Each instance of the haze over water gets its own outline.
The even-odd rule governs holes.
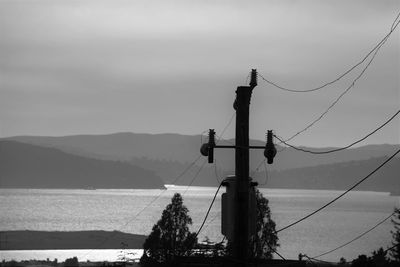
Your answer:
[[[210,204],[216,188],[175,186],[165,191],[159,190],[78,190],[18,189],[0,189],[0,231],[13,230],[72,231],[87,230],[115,230],[138,234],[149,234],[153,225],[160,217],[163,210],[175,192],[183,194],[184,202],[193,220],[191,231],[197,231]],[[329,207],[297,225],[279,233],[280,252],[287,258],[296,259],[299,253],[305,253],[310,256],[315,256],[342,245],[372,227],[393,212],[394,206],[399,206],[400,198],[385,193],[367,192],[351,192]],[[260,189],[269,200],[273,219],[279,229],[308,214],[339,195],[341,191],[303,190]],[[369,254],[380,247],[389,247],[391,240],[392,223],[388,220],[372,232],[342,249],[320,258],[324,260],[338,261],[341,256],[351,261],[360,254]],[[211,211],[206,224],[199,236],[199,242],[208,236],[211,241],[220,242],[223,237],[220,233],[220,195],[225,189],[221,189],[218,197]],[[161,196],[153,203],[149,205],[156,196]]]

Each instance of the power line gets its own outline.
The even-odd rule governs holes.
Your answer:
[[[222,183],[221,182],[218,177],[219,176],[218,173],[217,166],[217,162],[215,158],[214,161],[214,165],[213,163],[214,167],[214,170],[215,178],[218,183]]]
[[[305,254],[302,254],[300,255],[306,257],[309,262],[314,266],[317,266],[311,258]]]
[[[203,163],[202,164],[199,168],[199,169],[192,179],[189,184],[186,188],[183,194],[182,193],[183,197],[187,192],[188,190],[192,185],[204,167],[206,163],[207,159],[204,159]]]
[[[286,261],[286,258],[284,257],[274,249],[267,243],[266,243],[270,250],[279,256],[282,260]]]
[[[168,190],[165,188],[143,208],[138,212],[137,212],[133,218],[129,220],[124,224],[122,226],[118,228],[119,230],[117,231],[121,231],[124,228],[130,223],[134,220],[143,212],[162,196],[162,195]],[[173,181],[173,184],[175,184],[192,166],[196,164],[196,162],[200,159],[201,155],[199,155],[196,159],[192,161],[192,163],[187,166]],[[113,231],[109,236],[99,243],[99,246],[101,246],[115,236],[117,232]],[[90,254],[92,250],[85,255],[83,256],[85,257]]]
[[[301,255],[303,255],[309,259],[312,260],[324,263],[335,264],[335,263],[330,262],[317,259],[315,258],[317,257],[310,257],[304,254]],[[400,242],[399,244],[395,244],[392,246],[383,251],[384,254],[391,250],[395,248],[395,247],[400,245]]]
[[[214,165],[215,176],[218,182],[219,182],[219,186],[210,205],[205,217],[199,229],[196,234],[196,238],[198,236],[204,225],[208,217],[210,211],[213,205],[217,195],[222,185],[222,183],[224,180],[220,182],[219,181],[217,171],[216,159]],[[236,114],[237,113],[233,113],[233,114],[221,133],[221,137],[220,135],[219,138],[216,143],[218,143],[222,138],[222,137],[232,122]],[[191,182],[184,193],[185,194],[200,172],[201,170],[204,166],[206,162],[206,160],[205,159],[201,167],[198,172],[192,180]]]
[[[390,117],[387,121],[371,132],[362,138],[344,147],[334,149],[326,151],[313,151],[294,146],[288,143],[277,136],[275,134],[274,137],[276,138],[282,143],[296,150],[313,154],[326,154],[334,152],[336,152],[347,149],[363,141],[381,129],[385,126],[397,116],[400,112],[400,110],[398,110],[395,114]]]
[[[313,126],[325,116],[339,101],[342,97],[350,91],[350,89],[354,87],[356,83],[363,75],[367,69],[371,64],[375,58],[380,49],[386,42],[388,38],[388,36],[386,36],[383,41],[375,51],[367,64],[361,72],[346,89],[346,90],[341,93],[322,114],[315,119],[305,127],[304,128],[285,140],[286,142],[291,140],[302,133],[306,131]],[[397,21],[395,25],[394,26],[392,31],[399,25],[400,21]]]
[[[222,185],[222,183],[226,180],[224,179],[220,182],[218,178],[216,162],[216,158],[215,160],[215,177],[219,183],[219,186],[216,192],[208,210],[202,224],[197,233],[196,236],[197,237],[204,225],[211,209],[211,208],[213,205],[217,195]],[[218,215],[218,213],[210,222],[210,223],[216,219]],[[207,228],[208,224],[206,227]]]
[[[400,17],[400,13],[397,14],[399,15],[397,15],[395,20],[394,21],[391,26],[391,29],[394,29],[395,27],[396,22],[399,17]]]
[[[388,32],[382,40],[376,45],[375,45],[373,49],[368,52],[360,61],[343,73],[336,78],[332,80],[314,88],[305,90],[300,90],[292,89],[281,86],[275,82],[273,82],[267,79],[261,75],[259,75],[264,81],[273,86],[279,89],[286,91],[297,93],[313,92],[324,88],[340,80],[355,69],[360,65],[365,62],[365,61],[374,51],[379,50],[382,45],[383,45],[393,32],[396,28],[399,23],[398,21],[397,21],[400,15],[400,12],[396,17],[391,26],[389,33]]]
[[[221,212],[217,212],[213,218],[212,216],[212,219],[205,225],[204,230],[205,230],[209,227],[211,223],[215,221],[220,215],[221,217]]]
[[[206,159],[205,159],[202,164],[198,171],[193,178],[187,187],[183,194],[184,195],[186,194],[188,190],[196,179],[202,170],[206,163]],[[222,132],[220,137],[219,138],[216,143],[217,143],[221,140],[223,135],[228,128],[232,122],[236,114],[234,112],[227,124],[224,128]],[[198,158],[202,157],[201,156],[200,154]]]
[[[267,184],[268,182],[269,177],[268,172],[266,161],[265,158],[262,162],[264,167],[265,177],[265,181],[261,184],[259,184],[259,186],[263,186]]]
[[[217,145],[222,139],[222,135],[223,136],[225,132],[231,124],[233,120],[235,117],[236,113],[234,112],[230,118],[227,124],[222,131],[220,136],[218,135],[217,134],[218,140],[216,142]],[[202,132],[200,136],[201,136],[201,144],[203,144],[203,137],[204,133],[208,132],[208,130],[206,130]],[[226,140],[224,140],[227,142],[230,142]]]
[[[375,169],[365,177],[363,178],[337,197],[332,200],[326,204],[319,208],[313,212],[290,224],[276,231],[276,233],[278,233],[291,227],[301,222],[315,214],[332,204],[352,190],[371,176],[397,155],[400,151],[400,149],[398,149],[394,154],[387,159]]]
[[[260,162],[254,170],[252,171],[251,176],[254,176],[257,171],[259,170],[263,163],[264,162],[266,161],[265,157],[264,159],[260,161]]]
[[[222,181],[217,189],[215,194],[209,207],[202,223],[196,234],[196,238],[198,236],[204,225],[208,217],[210,211],[214,203],[219,191],[221,187],[223,182]]]
[[[217,135],[217,134],[215,135],[219,138],[218,139],[216,142],[217,145],[222,139],[225,132],[231,124],[232,123],[234,118],[235,118],[236,113],[234,112],[226,126],[224,128],[222,132],[221,131],[221,135]],[[224,140],[224,141],[233,145],[235,145],[235,144],[227,140]]]
[[[227,124],[224,128],[219,137],[219,138],[216,143],[218,144],[218,142],[222,139],[222,135],[223,136],[225,132],[231,124],[232,123],[234,118],[235,118],[236,112],[234,112]]]
[[[186,188],[183,194],[183,196],[185,195],[200,173],[205,165],[206,161],[205,159],[202,164],[199,168],[199,169],[192,179],[189,184]],[[174,179],[173,184],[175,184],[191,167],[195,165],[198,160],[200,159],[201,155],[199,155],[183,172]],[[135,215],[135,218],[139,215],[147,208],[157,200],[166,190],[164,190],[146,206],[140,211]],[[235,112],[231,117],[228,123],[223,130],[220,139],[216,142],[219,142],[222,137],[222,136],[232,122],[234,117],[235,117]],[[119,229],[126,227],[126,225],[132,221],[133,220],[130,220],[122,227]],[[215,196],[210,207],[210,209],[215,199]],[[204,132],[200,134],[202,138],[202,136]],[[201,228],[200,228],[198,233],[200,232]],[[218,189],[219,190],[220,186]],[[208,217],[208,212],[207,215]]]
[[[173,180],[173,184],[175,184],[189,169],[196,164],[196,162],[200,159],[201,155],[199,155],[195,160],[184,169],[184,171]]]
[[[383,252],[385,253],[391,250],[400,245],[400,243],[398,243],[396,244],[391,247],[390,247]]]
[[[309,257],[308,255],[304,254],[301,255],[305,256],[312,264],[318,266],[312,261],[315,261],[327,264],[332,264],[336,265],[336,263],[332,262],[325,261],[313,258],[314,257]]]
[[[259,186],[263,186],[266,185],[269,179],[268,169],[267,166],[266,162],[266,158],[264,158],[257,166],[252,172],[252,175],[250,176],[255,176],[256,172],[258,172],[261,166],[263,165],[264,169],[265,177],[265,181],[263,183],[259,183]]]
[[[364,236],[382,224],[390,218],[396,213],[394,212],[392,213],[384,219],[379,222],[371,228],[361,234],[349,241],[335,248],[321,254],[313,257],[312,258],[316,259],[323,256],[331,253],[339,249],[344,247],[357,240]]]
[[[304,128],[285,140],[286,142],[291,140],[307,130],[313,126],[323,118],[339,101],[342,97],[350,91],[350,89],[354,87],[356,83],[363,75],[367,69],[373,61],[380,49],[376,49],[372,57],[366,66],[362,71],[353,81],[346,89],[346,90],[341,93],[328,107],[324,112],[305,127]],[[379,48],[384,44],[383,42]]]

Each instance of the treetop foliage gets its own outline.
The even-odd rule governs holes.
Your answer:
[[[394,213],[395,211],[395,213],[391,221],[392,221],[393,224],[395,229],[394,231],[391,231],[393,238],[392,244],[395,245],[396,245],[390,252],[391,257],[395,260],[395,261],[400,262],[400,208],[395,208]]]
[[[168,263],[173,261],[176,256],[183,256],[188,255],[197,242],[197,238],[196,233],[191,233],[188,226],[192,224],[192,220],[188,213],[187,207],[183,205],[183,198],[179,193],[175,193],[171,200],[171,203],[167,205],[163,212],[160,220],[153,226],[152,231],[146,240],[143,246],[144,250],[144,253],[141,259],[141,263],[145,265],[148,263]]]
[[[264,259],[272,259],[272,255],[274,250],[279,246],[278,241],[278,237],[275,229],[276,225],[271,216],[271,212],[269,206],[269,202],[257,188],[256,192],[256,234],[252,237],[251,242],[251,250],[250,254],[255,258]]]

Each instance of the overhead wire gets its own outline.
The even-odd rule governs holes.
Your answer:
[[[103,245],[117,234],[117,232],[122,230],[123,229],[130,223],[134,220],[143,212],[160,198],[167,190],[167,188],[165,188],[154,198],[146,205],[140,210],[135,214],[133,218],[128,220],[126,223],[119,227],[117,231],[115,231],[114,231],[107,237],[99,243],[100,248]],[[194,160],[173,180],[173,184],[174,184],[188,171],[189,171],[192,166],[196,164],[196,162],[200,159],[201,155],[200,155]],[[83,256],[85,257],[90,254],[92,250]]]
[[[387,39],[390,35],[396,28],[398,26],[399,22],[396,23],[397,18],[400,16],[400,12],[395,21],[393,22],[390,33],[372,50],[370,52],[359,64],[353,67],[353,69],[359,65],[366,60],[371,53],[375,50],[375,52],[372,58],[364,69],[361,73],[353,82],[347,90],[339,96],[339,97],[328,109],[321,117],[328,112],[331,107],[339,101],[339,100],[350,88],[354,86],[355,82],[359,79],[371,63],[382,45],[386,42]],[[166,190],[166,188],[142,209],[136,213],[134,218],[126,222],[123,226],[119,228],[120,230],[128,225],[132,220],[137,218],[140,214],[156,201]],[[198,235],[203,227],[218,193],[218,192],[222,184],[221,182],[207,212],[202,224],[197,233],[196,236]],[[173,182],[174,184],[199,160],[200,156],[198,156],[181,174],[176,177]],[[205,164],[205,160],[199,169],[199,170],[191,181],[189,185],[186,189],[184,195],[188,189],[197,177],[201,171]],[[363,181],[371,175],[397,154],[400,150],[398,151],[373,172],[362,180]],[[300,220],[287,226],[277,231],[278,232],[286,229],[291,226],[300,222]],[[227,128],[233,120],[235,113],[230,120],[228,124],[224,129],[221,135],[221,137]],[[307,216],[302,219],[303,220],[318,212],[321,208],[314,213]],[[113,237],[113,235],[108,238],[102,242],[103,244]],[[285,141],[288,141],[301,133],[298,133]],[[335,201],[339,198],[345,194],[341,194]],[[358,182],[357,184],[350,189],[350,190],[359,184]],[[310,126],[305,128],[307,129],[312,126]],[[328,205],[326,205],[322,208],[324,208]],[[329,84],[322,86],[324,87]],[[312,123],[313,125],[316,121]],[[329,204],[333,203],[333,201],[331,203],[327,203]],[[261,76],[263,79],[265,78]]]
[[[289,89],[291,88],[284,87],[274,82],[267,79],[261,75],[259,75],[264,81],[273,86],[279,89],[286,91],[297,93],[313,92],[324,88],[340,80],[359,66],[366,61],[366,60],[374,51],[379,50],[382,45],[383,45],[393,32],[396,28],[398,24],[398,21],[400,14],[399,12],[392,24],[390,30],[373,48],[358,62],[343,73],[336,78],[332,80],[314,88],[303,90]]]
[[[204,167],[207,161],[207,159],[204,159],[203,162],[196,173],[193,177],[192,179],[186,188],[183,194],[182,195],[182,196],[186,196],[185,195],[196,179]]]
[[[363,75],[367,69],[373,61],[379,51],[379,49],[377,49],[374,53],[371,59],[366,66],[362,71],[344,91],[328,106],[328,108],[315,119],[305,127],[301,130],[297,132],[290,137],[284,140],[287,142],[293,139],[299,135],[306,131],[312,127],[318,122],[323,119],[334,106],[339,102],[341,98],[345,95],[354,87],[356,83]]]
[[[332,264],[336,264],[336,263],[320,260],[314,257],[310,257],[305,254],[301,254],[307,257],[308,259],[324,263]],[[383,251],[383,254],[385,254],[389,251],[394,249],[395,247],[400,245],[400,242],[399,244],[395,244],[392,246]]]
[[[399,148],[396,152],[387,159],[371,172],[366,176],[360,180],[344,192],[326,204],[314,211],[309,214],[282,228],[276,231],[276,233],[278,233],[291,227],[305,220],[310,217],[329,206],[348,193],[360,184],[366,180],[381,168],[392,159],[399,153],[400,153],[400,149]]]
[[[264,159],[260,161],[260,162],[255,169],[251,172],[251,176],[254,176],[256,172],[258,172],[264,161],[265,163],[266,159],[264,157]]]
[[[220,135],[215,134],[218,138],[218,140],[216,141],[216,145],[217,144],[222,140],[223,136],[228,128],[232,123],[234,118],[235,118],[236,114],[235,112],[234,112],[229,120],[227,124],[222,131]],[[224,140],[224,141],[229,143],[233,145],[234,145],[233,143],[228,140]]]
[[[214,159],[215,165],[214,163],[215,168],[215,172],[214,172],[216,180],[219,182],[219,186],[216,192],[209,208],[206,214],[202,224],[198,231],[196,236],[198,236],[198,235],[203,227],[206,221],[212,206],[214,202],[220,188],[225,180],[224,178],[221,182],[218,177],[216,162],[216,159]],[[206,226],[205,229],[209,226],[209,224],[215,220],[220,214],[217,213]]]
[[[287,142],[291,140],[306,131],[313,126],[323,118],[339,101],[342,97],[350,91],[350,89],[354,87],[356,83],[363,75],[371,64],[375,58],[380,49],[386,42],[388,38],[388,36],[384,38],[384,40],[374,52],[371,58],[368,62],[367,64],[360,73],[346,89],[331,103],[325,111],[305,127],[301,130],[297,132],[290,137],[284,140]],[[400,22],[400,20],[395,23],[395,24],[392,30],[390,31],[394,31],[398,26]]]
[[[218,177],[223,176],[218,174],[217,160],[215,158],[214,160],[214,165],[213,163],[214,167],[214,174],[215,178],[219,185],[220,182],[221,184],[221,182]]]
[[[396,18],[393,22],[391,26],[391,29],[394,30],[396,22],[400,17],[400,12],[399,12],[396,17]]]
[[[183,196],[185,195],[196,179],[204,167],[206,163],[207,160],[205,158],[204,160],[198,171],[190,182],[183,194]],[[220,137],[219,138],[216,142],[217,143],[221,140],[223,135],[228,128],[232,122],[236,114],[234,112],[233,114],[224,128],[222,132]],[[199,159],[201,156],[202,155],[199,155]]]
[[[211,209],[214,203],[220,189],[223,183],[223,180],[218,187],[211,202],[209,207],[203,220],[203,221],[196,234],[196,238],[198,236],[202,229],[207,219]]]
[[[315,262],[313,261],[312,260],[310,257],[305,254],[300,254],[303,256],[307,258],[307,260],[312,264],[310,265],[317,266]]]
[[[217,142],[218,144],[219,140],[220,142],[225,132],[231,124],[236,115],[236,112],[234,112],[231,117],[227,124],[224,128],[220,135],[218,140]]]
[[[287,259],[278,252],[276,251],[278,250],[273,249],[267,242],[267,245],[271,251],[275,253],[277,255],[283,260],[286,261]]]
[[[290,147],[296,150],[308,153],[315,154],[326,154],[336,152],[347,149],[363,141],[381,129],[394,119],[400,112],[400,110],[399,110],[381,125],[371,132],[367,134],[367,135],[356,141],[344,147],[338,148],[333,149],[325,151],[313,151],[301,148],[302,147],[297,147],[286,142],[286,141],[275,135],[273,136],[276,138],[282,143],[289,147]]]
[[[221,216],[221,212],[217,212],[205,226],[203,230],[206,230],[211,224],[213,222],[220,216]]]
[[[383,252],[386,253],[391,250],[392,250],[396,247],[400,245],[400,243],[396,243],[398,244],[395,244],[391,247],[390,247]]]
[[[263,183],[259,183],[259,186],[263,186],[267,184],[269,179],[268,169],[267,166],[266,162],[266,158],[264,158],[257,166],[253,171],[252,170],[251,176],[255,176],[255,175],[259,170],[262,165],[263,165],[264,168],[265,180]]]
[[[196,234],[196,238],[198,236],[204,225],[209,215],[211,209],[214,203],[218,193],[222,185],[224,180],[220,181],[219,181],[218,177],[217,168],[217,162],[215,158],[214,160],[214,172],[216,180],[218,181],[219,185],[210,205],[203,221],[201,225]],[[236,113],[233,113],[227,124],[222,131],[221,134],[216,142],[218,144],[222,139],[225,132],[231,124],[233,120],[235,117]],[[204,165],[206,161],[204,161],[203,165],[204,167]],[[213,221],[215,219],[214,217]]]
[[[369,229],[351,240],[337,247],[326,252],[320,254],[316,256],[311,257],[311,258],[316,259],[320,257],[324,256],[333,252],[348,245],[364,236],[385,222],[392,217],[395,213],[395,211],[388,216]]]
[[[261,163],[263,163],[265,176],[265,181],[263,183],[259,183],[258,186],[265,186],[268,182],[269,178],[268,171],[266,163],[266,162],[265,158]]]
[[[313,265],[317,266],[319,266],[315,264],[314,261],[326,264],[330,264],[337,265],[337,263],[326,261],[321,260],[313,258],[314,257],[309,257],[308,255],[304,254],[301,255],[305,256]]]

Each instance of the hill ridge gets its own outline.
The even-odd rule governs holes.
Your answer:
[[[51,148],[28,144],[15,141],[6,141],[2,140],[0,143],[0,163],[0,187],[7,188],[13,187],[34,188],[143,188],[164,188],[162,180],[152,171],[123,162],[88,158],[67,153],[55,148]]]

